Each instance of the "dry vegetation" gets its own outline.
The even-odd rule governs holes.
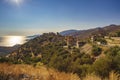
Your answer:
[[[54,70],[48,69],[42,66],[38,67],[34,67],[29,65],[22,64],[18,65],[11,64],[7,64],[3,63],[5,64],[0,64],[0,80],[80,80],[80,79],[76,74],[72,74],[68,73],[60,72]]]
[[[17,65],[11,64],[2,63],[4,64],[0,64],[0,80],[81,80],[76,74],[69,73],[59,72],[57,71],[52,69],[48,69],[43,66],[38,67],[34,67],[29,65],[21,64]],[[84,78],[82,80],[120,80],[119,75],[120,77],[120,75],[114,72],[111,72],[109,78],[110,79],[105,78],[107,79],[101,79],[100,77],[96,76],[93,74],[89,74]]]

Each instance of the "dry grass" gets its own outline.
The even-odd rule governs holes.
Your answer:
[[[120,80],[120,74],[116,73],[113,71],[111,72],[110,73],[110,74],[108,78],[101,79],[101,77],[97,76],[94,74],[89,74],[82,80]]]
[[[109,79],[108,78],[104,79],[101,79],[100,77],[93,74],[88,74],[85,78],[81,79],[78,77],[78,75],[70,73],[66,73],[57,71],[53,69],[49,69],[43,66],[35,67],[29,65],[21,64],[17,65],[11,64],[2,63],[4,64],[0,64],[0,80],[115,80],[120,80],[120,75],[116,73],[113,71],[110,73],[109,78]]]
[[[53,70],[45,68],[47,67],[42,66],[38,67],[34,67],[29,65],[22,64],[18,65],[11,64],[7,64],[3,63],[5,64],[0,64],[0,80],[11,80],[9,79],[14,80],[80,80],[80,79],[76,74],[72,74],[68,73],[60,72]]]
[[[109,76],[109,80],[120,80],[120,74],[116,73],[113,71],[112,71]]]
[[[101,80],[101,78],[93,74],[89,74],[82,80]]]

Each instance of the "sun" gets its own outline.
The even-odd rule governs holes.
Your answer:
[[[19,6],[25,1],[23,0],[5,0],[8,2],[15,5]]]
[[[17,4],[19,4],[21,0],[11,0]]]

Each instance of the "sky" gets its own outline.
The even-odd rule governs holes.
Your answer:
[[[0,0],[0,36],[13,35],[22,35],[26,36],[29,35],[40,34],[46,32],[57,32],[65,30],[73,29],[77,29],[80,30],[106,26],[111,24],[115,24],[119,25],[120,23],[120,0]]]

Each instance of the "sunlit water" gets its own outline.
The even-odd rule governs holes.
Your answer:
[[[0,46],[13,46],[18,44],[22,44],[26,42],[27,38],[28,37],[22,36],[2,36],[4,37],[0,37]]]

